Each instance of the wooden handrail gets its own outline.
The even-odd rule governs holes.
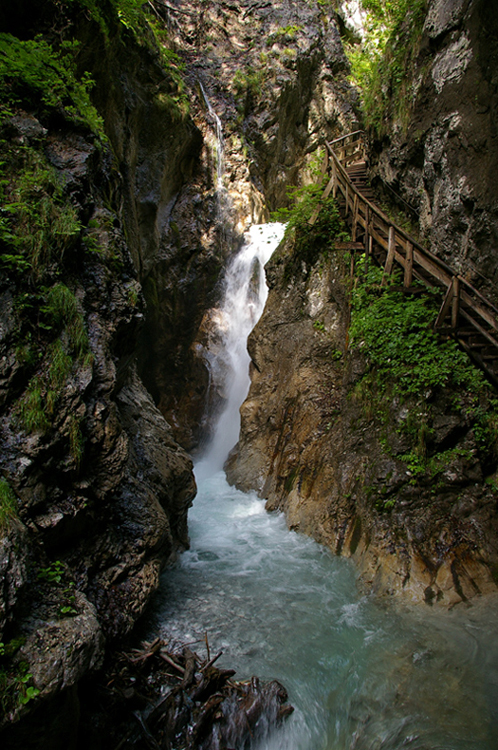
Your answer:
[[[485,338],[489,344],[497,349],[496,372],[491,374],[493,381],[498,384],[498,309],[484,295],[440,258],[422,245],[405,230],[398,226],[377,206],[362,195],[347,173],[346,167],[354,157],[366,156],[362,130],[357,130],[325,144],[330,157],[327,161],[327,168],[331,176],[322,198],[325,199],[331,192],[335,199],[338,189],[345,199],[345,215],[352,225],[352,239],[355,247],[362,247],[369,256],[375,243],[385,253],[384,270],[386,275],[390,274],[395,263],[404,268],[404,285],[409,288],[414,277],[431,287],[441,287],[445,290],[444,299],[434,327],[441,328],[447,316],[451,315],[451,330],[458,339],[458,322],[460,314],[480,336]],[[359,229],[360,234],[363,227],[365,240],[361,245],[355,242]],[[343,143],[353,138],[352,143]]]
[[[350,180],[348,175],[342,164],[331,147],[331,144],[327,143],[326,145],[332,158],[335,160],[337,167],[343,178],[348,184],[349,192],[359,196],[360,201],[365,205],[367,205],[372,213],[376,215],[385,223],[387,227],[394,226],[396,234],[406,241],[408,241],[422,253],[429,256],[448,274],[453,276],[454,274],[451,268],[437,256],[427,250],[402,228],[397,226],[382,210],[362,196],[361,194]]]
[[[331,141],[326,144],[328,146],[332,146],[332,145],[341,141],[352,137],[359,134],[364,134],[364,130],[357,130],[352,132],[335,139]]]

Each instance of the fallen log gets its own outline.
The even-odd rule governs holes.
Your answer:
[[[121,654],[103,677],[100,689],[94,692],[101,714],[99,725],[101,746],[118,750],[127,750],[188,748],[192,750],[212,750],[247,747],[290,715],[294,709],[288,703],[286,690],[277,681],[265,683],[253,678],[248,681],[233,680],[236,671],[214,666],[223,653],[203,660],[186,645],[181,651],[168,651],[164,641],[158,639],[126,654]],[[94,712],[89,722],[96,722]]]

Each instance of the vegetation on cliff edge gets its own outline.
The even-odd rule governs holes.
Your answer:
[[[411,82],[412,78],[411,73],[419,51],[422,32],[427,10],[427,0],[360,0],[360,4],[365,13],[364,38],[359,42],[346,44],[346,51],[351,67],[351,80],[359,89],[367,127],[373,128],[379,136],[383,134],[387,113],[393,113],[404,129],[408,125],[414,93]]]
[[[483,467],[492,481],[498,460],[498,399],[482,374],[453,339],[439,337],[432,327],[440,306],[439,293],[420,285],[420,294],[406,294],[398,274],[386,278],[381,268],[370,266],[365,274],[354,282],[351,299],[350,345],[363,353],[368,370],[355,387],[355,393],[364,401],[369,417],[388,425],[390,405],[396,399],[409,408],[397,431],[410,437],[411,449],[398,457],[406,462],[414,483],[425,475],[433,478],[458,456],[465,457],[466,448],[458,445],[432,451],[428,449],[433,436],[431,404],[440,396],[449,399],[447,409],[461,418],[463,432],[471,427]],[[390,453],[389,440],[383,438],[384,449]]]
[[[289,279],[293,275],[301,271],[304,263],[306,269],[304,274],[308,275],[312,267],[320,257],[327,259],[329,252],[334,251],[336,242],[348,239],[349,235],[339,213],[336,202],[332,197],[322,198],[328,177],[320,171],[320,163],[324,156],[318,152],[310,166],[310,172],[316,181],[300,187],[288,188],[287,195],[291,206],[282,208],[272,214],[272,219],[286,224],[285,236],[294,238],[293,252],[286,266],[285,278]]]

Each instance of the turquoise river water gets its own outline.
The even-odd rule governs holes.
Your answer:
[[[282,226],[254,227],[248,241],[227,272],[225,303],[218,315],[225,345],[212,359],[212,372],[223,375],[228,404],[206,456],[196,467],[199,492],[189,517],[191,549],[182,554],[175,567],[165,573],[155,612],[153,630],[169,640],[171,645],[189,642],[202,654],[206,633],[212,653],[223,650],[219,664],[236,669],[238,679],[254,675],[282,681],[296,710],[283,726],[261,740],[256,750],[492,750],[498,749],[498,596],[443,612],[424,606],[409,607],[358,593],[354,566],[306,537],[287,530],[283,515],[266,513],[263,500],[230,487],[221,468],[228,449],[236,442],[239,428],[238,408],[248,389],[248,357],[245,347],[247,335],[262,311],[266,295],[264,274],[260,274],[259,300],[255,301],[255,262],[262,267],[282,236]]]

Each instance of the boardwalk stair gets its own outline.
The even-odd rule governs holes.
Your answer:
[[[351,271],[354,275],[358,255],[363,252],[367,263],[370,258],[384,269],[385,277],[391,274],[396,266],[403,270],[403,285],[407,293],[417,290],[412,286],[415,279],[429,287],[439,289],[442,294],[442,304],[433,327],[440,335],[454,337],[493,383],[498,388],[498,309],[468,281],[392,221],[374,202],[374,194],[368,182],[365,144],[362,131],[356,131],[326,144],[326,157],[321,171],[330,177],[321,199],[332,195],[336,199],[343,217],[351,229],[352,242],[342,244],[352,251]],[[318,214],[318,208],[309,222],[314,223]]]

